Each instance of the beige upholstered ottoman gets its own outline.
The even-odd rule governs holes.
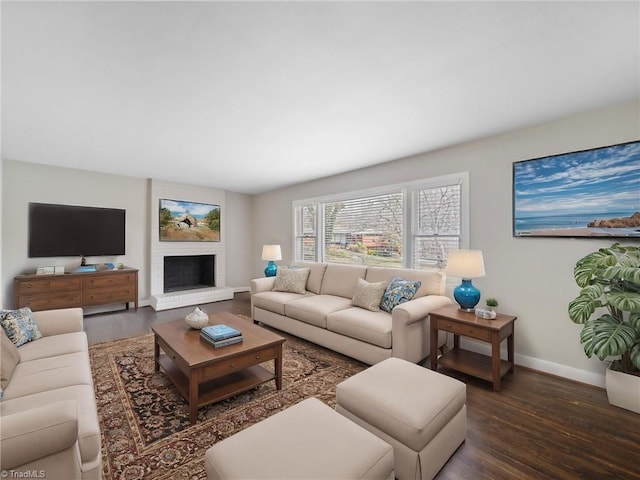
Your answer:
[[[207,450],[205,458],[208,479],[370,479],[393,480],[393,448],[374,435],[338,414],[331,408],[314,398],[309,398],[242,431],[220,442]]]
[[[337,411],[365,428],[394,447],[394,472],[398,480],[432,479],[445,464],[465,438],[466,424],[466,385],[459,381],[404,360],[391,357],[369,368],[337,385]]]

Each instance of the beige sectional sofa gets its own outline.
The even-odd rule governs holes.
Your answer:
[[[444,295],[446,280],[444,272],[437,270],[419,270],[318,263],[297,263],[294,267],[310,269],[303,294],[289,291],[273,291],[277,277],[258,278],[251,281],[251,309],[254,322],[259,322],[308,340],[371,365],[390,357],[395,357],[418,363],[430,354],[429,313],[433,310],[452,303],[450,299]],[[350,304],[359,286],[358,278],[370,283],[389,282],[396,276],[404,279],[421,281],[420,288],[412,299],[393,308],[391,313],[384,311],[372,311]],[[437,345],[442,346],[446,341],[446,334],[441,334]]]
[[[0,405],[0,469],[7,472],[8,478],[24,478],[25,473],[52,479],[101,479],[101,438],[89,358],[87,337],[83,329],[83,311],[79,308],[46,311],[34,312],[33,317],[43,337],[15,348],[1,327],[3,384],[7,380]]]

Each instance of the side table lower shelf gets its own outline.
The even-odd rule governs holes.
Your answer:
[[[493,380],[493,373],[492,358],[482,354],[459,348],[449,351],[437,359],[437,363],[442,366],[492,382]],[[512,363],[504,360],[500,360],[500,378],[504,377],[513,367]]]
[[[501,387],[501,380],[508,372],[514,372],[515,367],[514,350],[514,323],[517,317],[498,313],[494,319],[486,319],[478,317],[472,312],[465,312],[460,310],[457,305],[452,304],[435,310],[430,313],[430,341],[431,351],[430,366],[433,371],[440,365],[492,382],[494,391],[499,391]],[[460,348],[460,336],[487,343],[491,345],[491,355],[487,356]],[[438,331],[453,333],[453,349],[439,357],[432,353],[437,352]],[[501,359],[500,344],[505,339],[507,344],[507,361]]]

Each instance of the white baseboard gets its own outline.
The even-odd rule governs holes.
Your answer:
[[[570,367],[545,360],[516,353],[515,354],[515,363],[522,366],[575,381],[603,388],[605,387],[605,378],[604,374],[600,374]],[[491,354],[491,348],[489,344],[477,342],[460,337],[460,346],[468,350],[490,356]],[[507,359],[507,351],[506,346],[501,349],[501,358]]]
[[[247,287],[232,287],[234,292],[235,293],[246,292],[250,292],[250,287],[246,286]]]

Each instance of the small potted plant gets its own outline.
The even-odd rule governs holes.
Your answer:
[[[494,298],[487,298],[485,302],[489,310],[493,312],[499,304],[498,300]]]

